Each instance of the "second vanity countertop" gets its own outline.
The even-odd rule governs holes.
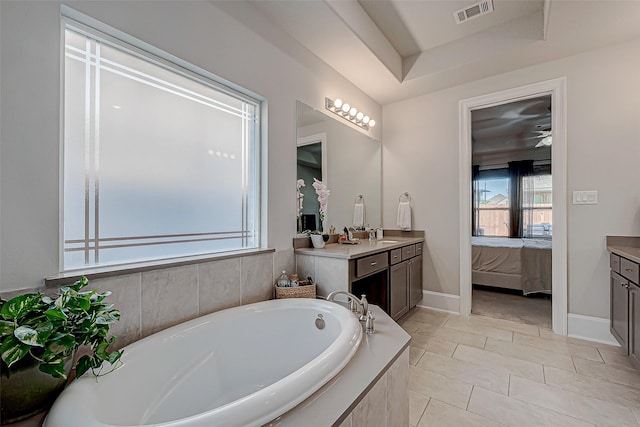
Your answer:
[[[326,244],[324,248],[299,248],[294,251],[297,254],[311,255],[325,257],[347,259],[355,259],[365,256],[400,248],[407,245],[424,242],[424,237],[410,237],[391,236],[380,240],[369,241],[368,239],[361,239],[358,244],[340,244],[336,243]]]
[[[606,239],[607,250],[635,262],[640,264],[640,237],[616,236],[607,236]]]

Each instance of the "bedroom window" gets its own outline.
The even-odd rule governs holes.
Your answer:
[[[492,236],[509,237],[509,211],[510,207],[509,190],[509,180],[508,175],[502,170],[489,170],[487,171],[480,171],[480,175],[474,182],[475,204],[476,206],[474,210],[476,226],[474,235],[481,236]]]
[[[549,174],[543,174],[524,177],[523,187],[528,189],[530,193],[529,196],[522,206],[525,218],[528,218],[524,232],[524,237],[547,238],[552,236],[552,176]]]
[[[214,76],[187,64],[188,69],[152,54],[81,25],[65,20],[64,50],[63,221],[63,270],[223,252],[260,246],[260,101],[240,91],[221,84]]]

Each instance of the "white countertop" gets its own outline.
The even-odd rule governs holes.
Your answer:
[[[370,241],[366,239],[361,239],[358,244],[340,244],[338,243],[328,244],[323,248],[299,248],[295,250],[296,254],[310,255],[335,258],[349,259],[353,259],[402,247],[411,244],[424,242],[424,237],[410,237],[388,236],[390,237],[379,240]]]
[[[264,426],[270,427],[329,426],[335,425],[345,413],[351,412],[357,403],[393,363],[396,359],[409,344],[411,337],[382,310],[378,306],[370,305],[371,310],[375,318],[375,333],[371,335],[363,334],[362,340],[356,353],[342,371],[307,399],[288,412]]]
[[[613,253],[640,264],[640,237],[632,236],[607,236],[606,239],[607,250]]]

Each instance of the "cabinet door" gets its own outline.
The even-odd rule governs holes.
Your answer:
[[[629,312],[629,289],[628,281],[617,273],[611,271],[610,276],[610,328],[611,332],[620,344],[625,352],[629,351],[628,342],[629,336],[628,332]]]
[[[422,254],[411,259],[410,264],[410,270],[409,276],[410,286],[409,293],[410,291],[409,304],[410,308],[412,308],[422,299],[423,295],[422,283],[423,273],[423,259]]]
[[[629,291],[629,341],[628,346],[630,358],[636,367],[640,368],[640,288],[634,284],[630,284]]]
[[[390,267],[390,316],[395,320],[408,311],[409,307],[408,294],[409,296],[408,289],[409,280],[408,273],[408,261],[404,261]]]

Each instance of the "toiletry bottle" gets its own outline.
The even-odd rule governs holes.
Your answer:
[[[376,238],[380,240],[381,239],[383,239],[383,230],[380,226],[376,231]]]
[[[290,283],[289,278],[286,273],[286,270],[283,270],[277,281],[277,286],[280,287],[289,287],[290,285]]]
[[[293,273],[290,277],[290,286],[293,287],[298,287],[299,285],[299,283],[298,274]]]

